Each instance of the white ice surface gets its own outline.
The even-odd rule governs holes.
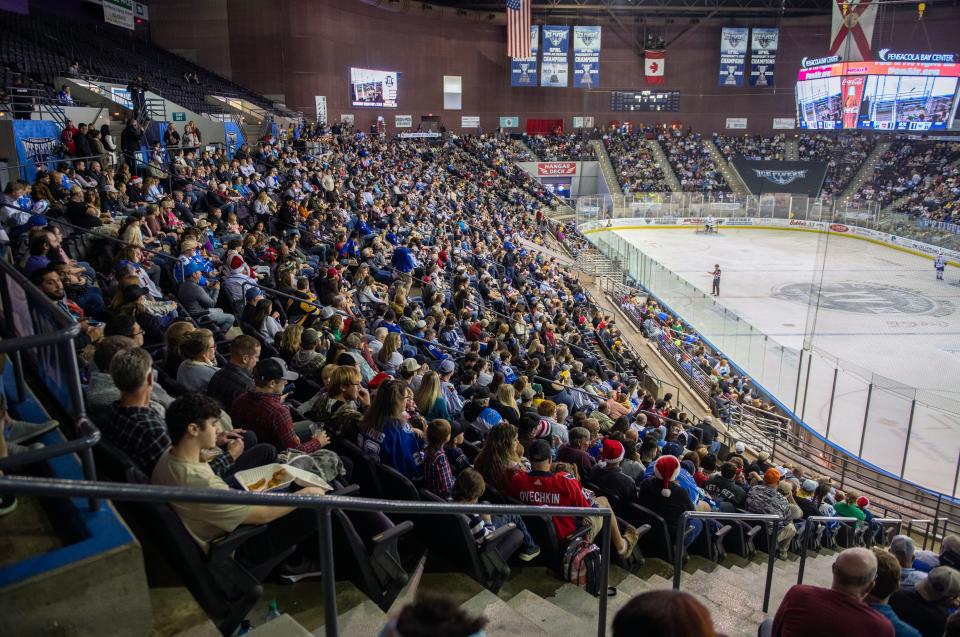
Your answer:
[[[948,266],[945,282],[936,280],[932,260],[862,240],[806,232],[725,228],[716,236],[697,234],[691,229],[620,230],[618,234],[707,295],[711,290],[713,265],[718,262],[723,270],[719,303],[780,344],[797,350],[806,344],[846,362],[840,365],[851,373],[840,373],[831,421],[830,439],[856,454],[860,443],[870,372],[885,378],[875,379],[863,456],[896,474],[900,474],[912,393],[905,388],[919,389],[905,476],[946,492],[952,489],[960,442],[960,420],[946,411],[960,408],[960,271]],[[803,419],[821,433],[825,432],[833,372],[823,361],[815,360]],[[785,379],[772,390],[792,409],[796,382]],[[693,326],[712,318],[702,312],[690,318]],[[886,391],[893,384],[905,387]],[[673,286],[673,297],[682,294]],[[689,307],[689,300],[676,304]]]

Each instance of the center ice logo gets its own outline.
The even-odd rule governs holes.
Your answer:
[[[762,179],[766,179],[778,185],[787,185],[798,179],[805,179],[807,174],[808,170],[777,170],[753,169],[757,177]]]
[[[787,284],[774,289],[771,295],[776,298],[825,309],[859,314],[888,315],[895,314],[939,316],[953,315],[955,309],[952,303],[947,301],[937,301],[913,290],[865,282],[845,281],[825,284],[819,288],[807,283],[799,283]]]

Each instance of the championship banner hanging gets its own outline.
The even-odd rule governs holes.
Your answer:
[[[518,87],[533,87],[538,86],[538,68],[537,61],[539,46],[539,25],[531,25],[531,57],[527,58],[516,58],[511,60],[511,86]]]
[[[724,27],[721,34],[720,55],[719,86],[743,86],[743,77],[749,32],[749,28],[740,28]]]
[[[834,0],[832,12],[832,25],[829,55],[839,55],[846,61],[863,61],[872,59],[871,50],[872,35],[877,13],[877,2],[873,0]]]
[[[647,84],[661,84],[664,82],[665,64],[665,50],[645,50],[644,64],[645,80]]]
[[[778,48],[779,32],[778,28],[753,28],[751,35],[751,69],[749,82],[751,86],[774,86],[774,68]]]
[[[601,26],[574,26],[573,43],[574,66],[573,87],[588,89],[599,87],[600,82],[599,69],[599,63],[601,40]]]
[[[541,87],[568,87],[568,80],[569,26],[543,26],[541,74]]]

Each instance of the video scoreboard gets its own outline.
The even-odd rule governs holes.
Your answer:
[[[895,53],[883,48],[879,53],[880,61],[840,62],[837,57],[812,60],[804,59],[798,78],[796,93],[798,121],[801,128],[826,130],[835,129],[854,129],[888,131],[926,131],[945,130],[953,128],[957,110],[960,64],[956,63],[953,54],[931,54]]]
[[[640,91],[612,91],[611,98],[611,111],[644,112],[676,112],[680,110],[680,91],[654,90],[642,90]]]

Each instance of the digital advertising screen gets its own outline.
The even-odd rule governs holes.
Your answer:
[[[945,130],[952,119],[958,79],[953,77],[885,76],[871,75],[867,77],[857,120],[857,128],[877,130]]]
[[[960,80],[960,64],[950,62],[920,61],[888,55],[883,61],[872,61],[827,64],[802,68],[798,77],[796,96],[799,126],[808,129],[859,129],[883,131],[933,131],[951,129],[954,125],[958,103],[958,84]],[[908,61],[889,61],[902,58]]]
[[[401,74],[396,71],[386,71],[356,68],[351,67],[350,75],[351,104],[356,107],[367,107],[396,108],[398,104],[398,91]]]
[[[544,188],[549,192],[563,199],[570,199],[571,195],[571,179],[553,178],[545,178],[541,180]]]
[[[827,77],[801,81],[797,83],[797,92],[798,120],[800,128],[817,129],[840,129],[842,124],[841,77]]]

